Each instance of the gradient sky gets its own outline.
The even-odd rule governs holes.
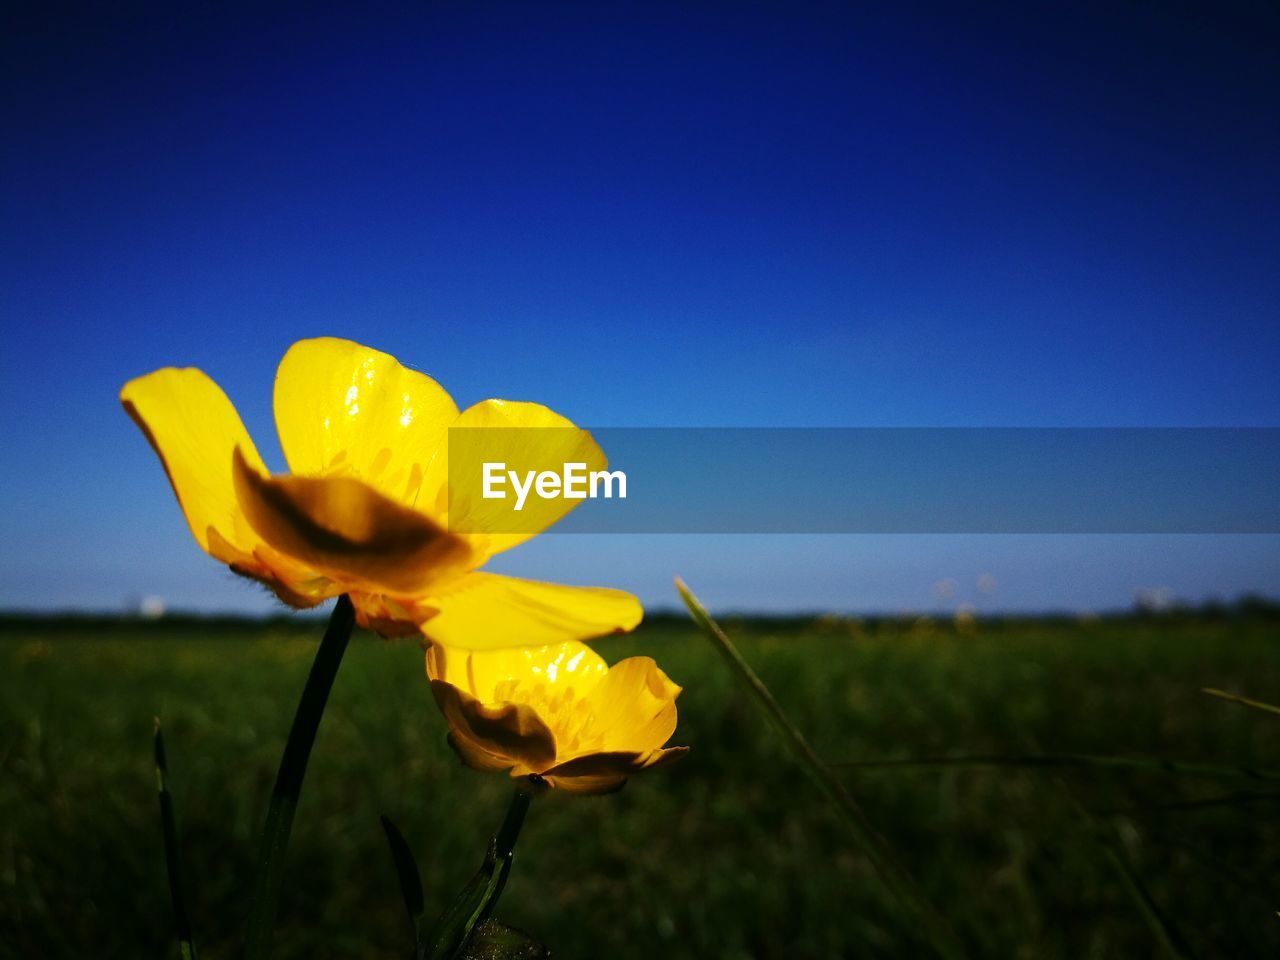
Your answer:
[[[0,280],[5,468],[0,478],[0,608],[115,608],[152,593],[181,608],[265,610],[270,602],[194,548],[158,463],[115,399],[124,380],[163,365],[199,365],[228,391],[269,463],[282,467],[269,411],[273,367],[292,340],[324,334],[360,339],[436,376],[463,405],[491,395],[538,400],[589,426],[1277,426],[1280,412],[1280,12],[1258,3],[929,6],[590,4],[439,4],[178,9],[124,4],[90,12],[3,14]],[[1185,597],[1280,591],[1280,537],[963,537],[547,536],[501,560],[504,572],[630,588],[651,605],[671,605],[670,574],[680,572],[716,607],[881,610],[936,606],[935,582],[954,578],[958,597],[1004,608],[1127,606],[1136,588],[1164,586]]]

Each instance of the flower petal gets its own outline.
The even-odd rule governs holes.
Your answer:
[[[577,640],[536,647],[520,647],[486,650],[475,650],[432,644],[427,655],[428,678],[442,680],[485,702],[497,701],[499,686],[510,680],[525,686],[544,683],[551,691],[572,687],[577,697],[583,697],[607,675],[609,669],[603,658],[595,651]]]
[[[457,579],[419,605],[423,615],[422,632],[428,639],[447,646],[472,649],[491,649],[519,646],[543,646],[631,630],[641,621],[643,611],[636,597],[614,589],[567,586],[474,571]]]
[[[442,680],[430,680],[432,693],[447,723],[455,748],[468,764],[478,769],[501,769],[517,765],[533,770],[541,770],[555,762],[555,741],[551,731],[530,707],[519,704],[484,704],[469,694]]]
[[[643,770],[672,762],[688,753],[687,747],[673,747],[644,753],[624,752],[605,752],[590,754],[560,763],[544,771],[542,775],[553,787],[575,794],[601,794],[621,789],[628,777]]]
[[[417,617],[413,612],[411,599],[405,601],[379,593],[356,592],[350,596],[355,607],[357,624],[362,627],[373,631],[385,638],[397,638],[414,636],[421,637]]]
[[[406,368],[389,355],[344,339],[320,338],[298,341],[286,353],[279,366],[273,391],[277,432],[291,472],[306,476],[341,474],[359,478],[394,500],[429,512],[437,496],[421,496],[421,485],[430,460],[445,444],[447,428],[459,413],[449,394],[429,376]]]
[[[244,563],[261,541],[244,517],[237,498],[233,478],[233,453],[239,448],[246,463],[258,470],[265,468],[234,406],[213,380],[196,368],[165,368],[126,383],[119,396],[126,412],[138,425],[161,460],[194,537],[204,551],[225,563]]]
[[[545,471],[561,474],[566,463],[582,463],[587,474],[606,469],[606,458],[589,433],[560,415],[540,404],[492,399],[476,404],[461,413],[450,427],[447,456],[436,457],[429,468],[424,490],[448,490],[448,500],[436,507],[447,511],[448,529],[471,536],[487,557],[526,541],[555,523],[582,501],[561,496],[542,498],[531,491],[518,513],[513,510],[515,498],[508,481],[506,498],[485,499],[482,495],[483,463],[501,463],[522,478]]]
[[[511,759],[494,755],[474,741],[463,735],[450,731],[446,736],[447,742],[465,765],[483,772],[496,772],[510,769],[515,765]]]
[[[370,486],[352,477],[303,477],[267,475],[237,450],[233,460],[235,489],[245,516],[265,543],[335,581],[372,592],[415,593],[458,576],[470,566],[472,559],[468,545],[423,515],[388,499]]]
[[[623,660],[612,666],[603,680],[588,693],[595,725],[607,750],[646,754],[663,746],[675,732],[677,721],[676,699],[681,691],[680,687],[671,681],[651,657],[631,657]]]

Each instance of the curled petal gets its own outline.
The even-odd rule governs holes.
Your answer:
[[[217,384],[197,368],[165,368],[128,382],[120,392],[121,403],[159,456],[192,534],[202,549],[224,563],[234,564],[250,557],[261,541],[244,517],[236,495],[233,476],[233,453],[239,448],[246,463],[256,469],[263,469],[261,460],[235,408]]]
[[[661,747],[674,734],[677,723],[676,699],[682,690],[648,657],[632,657],[621,661],[610,668],[604,679],[587,693],[594,719],[607,750],[630,752],[647,755]]]
[[[518,646],[544,646],[631,630],[640,622],[643,612],[637,598],[624,592],[605,588],[573,587],[474,571],[452,581],[420,605],[422,633],[432,641],[448,646],[473,649],[490,649]]]
[[[350,341],[327,337],[298,341],[287,351],[278,368],[274,391],[274,406],[278,435],[292,473],[305,476],[346,475],[361,479],[395,501],[429,513],[435,500],[435,492],[425,493],[421,484],[432,458],[444,447],[447,429],[459,413],[450,395],[429,376],[406,368],[390,355]]]
[[[555,787],[570,793],[585,794],[598,794],[612,792],[622,788],[628,777],[642,770],[673,762],[687,753],[687,747],[674,747],[641,753],[629,752],[608,752],[589,754],[560,763],[544,771],[541,775]]]
[[[510,769],[515,765],[511,759],[492,754],[478,742],[466,735],[450,731],[446,736],[446,741],[465,765],[483,772],[496,772]]]
[[[396,593],[415,593],[454,577],[469,567],[471,557],[468,545],[425,516],[385,497],[365,483],[350,477],[312,477],[268,476],[237,450],[233,461],[235,488],[242,508],[254,530],[268,545],[331,579],[358,588]]]
[[[431,687],[434,698],[448,725],[455,748],[467,763],[479,769],[501,769],[513,766],[520,766],[536,772],[554,763],[556,748],[553,733],[530,707],[520,704],[484,704],[469,694],[441,680],[431,680]]]
[[[528,496],[520,512],[513,512],[514,496],[487,499],[482,496],[483,464],[502,463],[505,471],[515,471],[521,478],[544,471],[561,473],[565,463],[582,463],[587,474],[606,469],[606,457],[588,432],[541,404],[490,399],[463,410],[450,427],[446,456],[438,456],[431,464],[423,490],[447,491],[449,497],[435,508],[446,512],[448,529],[470,536],[485,557],[514,547],[551,526],[581,502],[578,498]]]

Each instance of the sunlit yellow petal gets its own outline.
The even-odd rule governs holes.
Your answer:
[[[548,688],[548,696],[554,696],[558,690],[572,689],[577,697],[583,697],[608,674],[609,669],[601,655],[578,640],[538,647],[507,648],[492,650],[473,650],[433,644],[427,652],[427,673],[429,678],[443,680],[486,702],[493,702],[510,687],[527,690],[536,685]]]
[[[523,478],[547,470],[561,475],[565,463],[582,463],[587,474],[606,468],[606,458],[589,433],[564,417],[539,404],[492,399],[477,404],[462,412],[451,426],[447,457],[437,457],[430,466],[423,490],[448,490],[450,500],[436,505],[447,512],[449,529],[473,535],[487,556],[504,551],[545,530],[582,502],[576,498],[528,496],[519,512],[514,512],[515,497],[484,499],[483,492],[483,463],[500,463]]]
[[[462,576],[428,599],[429,615],[421,627],[425,637],[447,646],[474,649],[490,649],[517,646],[543,646],[631,630],[641,621],[642,609],[635,597],[624,592],[605,588],[574,587],[477,572]]]
[[[681,690],[647,657],[630,658],[609,669],[601,658],[582,643],[574,642],[529,649],[472,651],[433,644],[426,653],[426,672],[450,730],[450,743],[467,764],[481,770],[507,769],[516,778],[537,774],[554,787],[572,793],[604,793],[620,788],[631,774],[680,758],[687,748],[662,746],[675,730],[675,701]],[[536,720],[552,739],[555,756],[535,755],[519,746]]]
[[[235,491],[232,462],[234,452],[239,448],[249,466],[262,470],[262,462],[236,410],[221,389],[205,373],[193,368],[165,368],[126,383],[119,396],[127,413],[137,423],[160,458],[195,539],[204,550],[225,563],[244,562],[261,541],[243,516]]]
[[[333,338],[300,340],[287,351],[278,368],[274,392],[276,424],[284,454],[293,474],[308,476],[337,474],[357,477],[400,503],[428,510],[435,499],[434,491],[422,499],[422,481],[433,455],[444,446],[447,428],[459,413],[449,394],[429,376],[406,368],[389,355],[350,341]]]
[[[432,693],[455,738],[455,746],[466,761],[482,769],[493,769],[496,763],[504,761],[503,766],[521,765],[536,770],[544,769],[555,761],[555,740],[550,730],[529,706],[521,704],[484,704],[469,694],[441,680],[432,680],[431,685]]]
[[[614,751],[632,751],[644,753],[660,748],[675,732],[677,721],[676,699],[681,691],[649,657],[633,657],[621,661],[610,668],[605,678],[591,690],[588,696],[597,731],[604,749]]]
[[[471,561],[468,545],[424,516],[389,499],[353,477],[317,477],[269,476],[237,452],[233,472],[236,494],[250,524],[267,544],[334,580],[353,588],[406,593],[424,590],[467,569]]]

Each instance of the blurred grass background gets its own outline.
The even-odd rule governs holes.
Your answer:
[[[150,748],[152,715],[164,720],[197,942],[206,959],[238,955],[260,825],[284,739],[321,627],[299,619],[262,624],[9,621],[0,632],[0,957],[175,957]],[[602,798],[543,797],[531,809],[499,916],[542,937],[556,957],[799,958],[922,956],[923,948],[852,848],[838,816],[794,764],[704,639],[684,620],[658,617],[630,636],[598,643],[606,658],[652,654],[684,689],[677,742],[693,748],[683,764],[634,779],[622,793]],[[726,629],[818,751],[832,762],[937,754],[1099,753],[1280,769],[1280,718],[1201,694],[1209,685],[1280,703],[1278,623],[1265,617],[1134,617],[1111,619],[981,621],[971,627],[933,620],[724,621]],[[1160,955],[1157,941],[1077,804],[1097,815],[1103,837],[1123,856],[1199,956],[1258,957],[1280,954],[1279,781],[1193,778],[1155,770],[952,767],[842,770],[850,789],[976,957],[1127,958]],[[510,796],[507,778],[468,771],[452,756],[426,686],[419,647],[358,635],[347,654],[312,759],[293,835],[275,954],[280,958],[406,956],[411,936],[377,816],[388,813],[416,849],[430,907],[440,907],[475,870]]]

